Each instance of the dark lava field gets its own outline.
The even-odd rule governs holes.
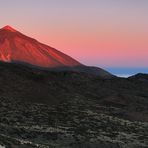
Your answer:
[[[148,75],[144,74],[140,74],[127,78],[120,78],[116,77],[105,79],[98,76],[77,72],[61,72],[57,72],[42,70],[31,68],[17,64],[0,63],[0,147],[9,148],[147,148],[148,146]]]

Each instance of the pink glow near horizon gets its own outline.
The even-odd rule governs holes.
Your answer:
[[[84,64],[90,65],[94,65],[104,67],[148,67],[148,7],[148,1],[144,0],[139,1],[135,0],[127,1],[107,0],[103,2],[103,0],[91,0],[93,1],[85,0],[81,1],[77,0],[70,2],[67,0],[61,0],[60,2],[57,0],[25,0],[20,2],[19,0],[14,0],[13,3],[8,0],[6,0],[1,3],[0,8],[4,15],[0,16],[1,21],[0,24],[1,27],[8,24],[12,26],[23,33],[36,39],[50,46],[54,47],[78,60]]]

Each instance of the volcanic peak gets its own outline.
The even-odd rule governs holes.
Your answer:
[[[96,67],[89,67],[82,64],[76,60],[69,56],[63,53],[56,49],[42,43],[41,43],[34,39],[27,36],[12,28],[12,27],[8,25],[0,29],[0,61],[4,62],[23,63],[32,66],[49,69],[53,69],[59,71],[69,71],[81,72],[93,75],[97,75],[104,78],[109,78],[114,76],[104,70]]]
[[[8,25],[4,27],[1,29],[13,32],[17,32],[15,29]]]

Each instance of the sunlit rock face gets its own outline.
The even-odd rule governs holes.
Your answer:
[[[6,62],[22,62],[37,66],[42,67],[47,67],[51,68],[60,67],[65,67],[65,66],[69,67],[80,66],[81,64],[72,58],[57,50],[53,48],[43,44],[32,38],[28,37],[17,31],[13,28],[10,26],[6,26],[1,29],[0,30],[0,60]]]
[[[6,26],[1,29],[0,30],[0,61],[12,63],[19,63],[24,64],[30,66],[35,66],[35,67],[62,71],[64,70],[68,71],[68,70],[77,72],[81,72],[86,73],[92,75],[96,75],[105,78],[110,78],[114,77],[113,75],[106,71],[100,68],[96,67],[92,67],[86,66],[80,63],[74,59],[67,55],[47,45],[41,43],[34,39],[27,36],[16,30],[10,26]]]

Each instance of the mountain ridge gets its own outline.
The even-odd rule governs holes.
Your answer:
[[[0,42],[1,56],[0,56],[2,61],[9,61],[9,62],[17,60],[15,61],[18,61],[27,62],[33,65],[35,65],[43,67],[53,67],[66,65],[64,66],[70,66],[81,65],[80,63],[72,58],[61,52],[47,45],[43,44],[36,40],[25,35],[9,26],[4,26],[0,31]],[[1,51],[4,49],[6,51]],[[15,50],[15,54],[14,52]]]
[[[107,78],[109,78],[113,77],[113,75],[106,71],[100,68],[87,66],[81,63],[69,56],[52,47],[51,47],[40,42],[33,38],[31,38],[23,34],[10,26],[7,25],[1,29],[0,30],[0,60],[4,62],[20,63],[24,63],[28,65],[44,69],[57,70],[58,70],[79,71]]]

